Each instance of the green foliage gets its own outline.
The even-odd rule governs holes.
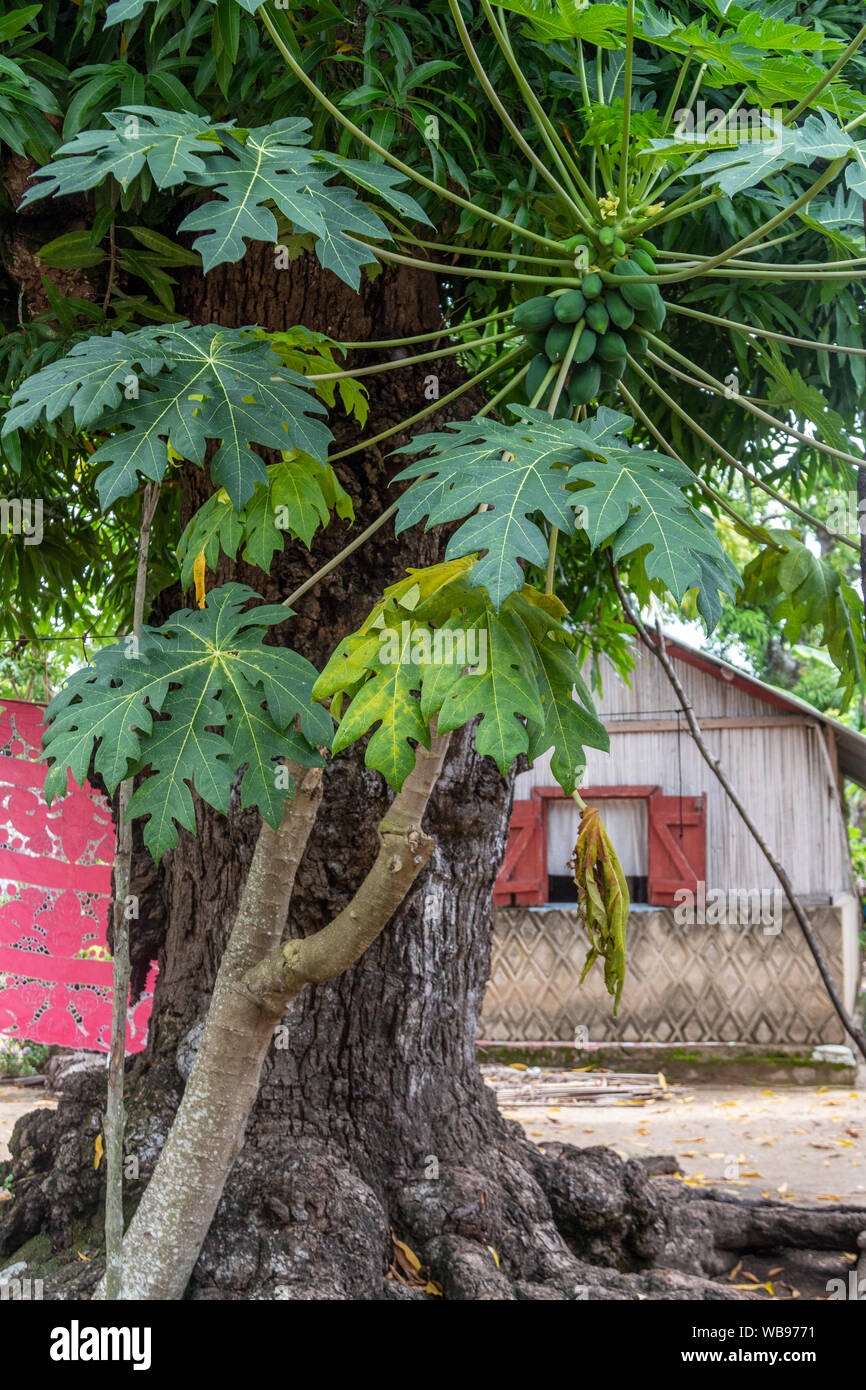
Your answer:
[[[690,176],[698,178],[704,185],[716,184],[729,196],[751,189],[790,164],[800,162],[808,166],[820,160],[850,159],[845,172],[845,180],[850,194],[866,201],[866,160],[863,146],[847,133],[825,112],[808,117],[800,128],[787,127],[768,117],[763,117],[764,137],[741,141],[734,148],[719,150],[709,154],[689,169]],[[667,142],[655,141],[652,146],[659,148]],[[682,143],[676,147],[682,153]]]
[[[597,300],[619,305],[629,356],[650,368],[643,379],[618,352],[610,370],[569,377],[553,412],[511,407],[516,424],[482,418],[413,440],[397,527],[458,523],[447,550],[450,579],[410,576],[337,651],[322,678],[340,718],[337,751],[372,729],[367,760],[399,785],[435,715],[442,730],[481,714],[478,744],[502,765],[550,746],[564,787],[596,727],[586,705],[570,699],[578,655],[609,652],[622,672],[629,659],[605,555],[609,545],[638,597],[671,594],[714,624],[737,576],[709,520],[727,508],[760,525],[754,497],[716,459],[705,432],[791,500],[819,497],[830,475],[821,443],[848,450],[861,437],[865,360],[790,344],[763,345],[747,332],[689,320],[675,311],[688,305],[748,326],[856,347],[861,343],[862,172],[863,56],[813,92],[860,22],[850,8],[818,0],[806,16],[803,7],[637,0],[631,85],[625,82],[626,5],[514,0],[493,9],[508,38],[500,45],[480,8],[461,6],[477,54],[537,159],[533,165],[491,108],[461,50],[447,0],[420,7],[384,0],[353,24],[334,3],[257,12],[255,3],[118,0],[108,10],[48,2],[0,19],[17,70],[0,72],[0,140],[7,140],[3,80],[16,104],[20,146],[44,163],[58,141],[50,116],[63,113],[63,146],[37,175],[28,203],[49,193],[75,196],[76,221],[38,249],[45,269],[66,274],[76,293],[65,300],[46,276],[47,312],[23,315],[12,292],[0,304],[0,390],[13,401],[4,426],[0,466],[16,487],[57,501],[76,495],[74,547],[16,549],[31,608],[38,600],[37,563],[61,616],[84,603],[69,565],[86,556],[81,594],[98,592],[99,550],[109,555],[112,622],[132,577],[139,478],[161,478],[178,455],[204,465],[208,440],[222,441],[209,467],[217,489],[179,543],[185,585],[199,556],[213,567],[223,551],[268,569],[288,533],[309,545],[332,513],[351,520],[351,506],[328,465],[324,405],[366,417],[364,387],[339,371],[337,344],[297,327],[275,335],[202,327],[140,328],[174,316],[175,272],[239,260],[250,241],[277,242],[292,260],[310,251],[353,287],[373,257],[368,241],[392,241],[403,255],[435,258],[452,341],[462,320],[579,285],[574,249],[587,246]],[[793,643],[826,638],[850,695],[863,672],[858,600],[846,574],[787,533],[747,570],[747,585]],[[777,142],[732,137],[723,150],[671,138],[675,109],[692,95],[726,111],[807,102],[796,124],[766,127]],[[774,411],[778,428],[648,362],[639,330],[649,326],[722,381],[736,368],[739,392]],[[834,157],[846,162],[836,180],[739,264],[702,277],[699,261],[754,233],[806,190]],[[485,671],[426,658],[424,643],[473,635],[488,645]],[[156,522],[155,593],[174,557],[175,489],[165,488]],[[807,264],[852,260],[851,277],[804,279],[776,267],[793,257]],[[333,107],[319,106],[264,30],[266,16],[304,73],[326,90]],[[612,248],[627,269],[642,264],[648,285],[610,287]],[[525,583],[549,563],[569,613]],[[388,155],[437,180],[411,199]],[[460,356],[467,371],[496,366],[498,347],[483,341]],[[486,379],[491,397],[520,399],[506,366]],[[86,537],[94,483],[113,515]],[[639,398],[638,420],[598,405],[625,391]],[[397,658],[419,651],[419,662],[381,657],[382,625],[398,631]],[[180,200],[198,253],[173,240]],[[380,147],[368,151],[333,111],[346,112]],[[673,263],[688,268],[676,283],[652,284]],[[634,315],[631,300],[659,303],[659,317]],[[282,461],[267,468],[252,446],[278,450]],[[809,440],[793,445],[783,428],[795,420]],[[422,221],[439,230],[426,246],[414,235]],[[682,415],[656,396],[655,383],[673,393]],[[532,94],[543,102],[549,127],[533,117]],[[470,201],[458,209],[448,199],[459,188]]]
[[[315,745],[330,742],[332,721],[311,699],[316,670],[295,651],[261,645],[265,631],[292,616],[289,608],[265,604],[244,613],[245,604],[258,596],[248,586],[232,583],[210,592],[204,610],[180,610],[159,628],[144,627],[138,648],[132,638],[96,653],[91,665],[73,674],[49,706],[43,743],[50,766],[44,787],[47,801],[66,792],[68,770],[81,786],[92,763],[111,793],[123,778],[149,772],[130,802],[129,816],[145,818],[144,841],[156,860],[177,843],[177,826],[195,831],[194,789],[208,804],[226,813],[233,781],[241,773],[241,805],[256,807],[272,827],[279,823],[290,779],[279,780],[275,759],[285,756],[308,766],[321,761]]]
[[[495,609],[523,585],[520,558],[542,566],[547,558],[547,540],[534,515],[571,535],[579,517],[593,548],[611,545],[616,560],[644,550],[647,574],[664,582],[678,600],[693,586],[699,586],[706,618],[718,614],[718,589],[730,592],[738,574],[727,559],[711,525],[689,502],[683,490],[695,481],[691,471],[666,456],[630,445],[625,435],[634,421],[605,407],[585,422],[556,421],[537,409],[511,407],[521,423],[508,427],[491,420],[459,422],[446,433],[416,437],[404,452],[436,451],[402,471],[397,479],[419,478],[400,498],[397,529],[405,530],[426,516],[428,526],[468,517],[449,540],[446,559],[464,556],[482,549],[488,553],[472,567],[472,584],[485,586]]]
[[[303,541],[308,548],[317,529],[329,523],[332,510],[343,520],[354,520],[352,501],[339,482],[332,467],[302,453],[284,453],[281,462],[268,466],[268,485],[257,484],[253,496],[243,509],[235,510],[225,489],[221,489],[198,510],[185,529],[177,548],[182,562],[181,581],[184,589],[192,585],[195,560],[203,552],[208,568],[215,569],[221,551],[233,560],[241,548],[244,560],[268,573],[275,554],[283,550],[287,534]]]
[[[337,343],[323,334],[313,332],[301,325],[285,331],[264,333],[261,329],[261,335],[267,338],[273,350],[284,365],[305,375],[322,374],[336,374],[340,369],[334,355],[335,350],[342,352]],[[313,383],[316,392],[329,407],[334,407],[338,395],[345,412],[354,416],[362,427],[366,422],[369,408],[366,387],[351,376],[343,375],[337,380],[321,380]]]
[[[743,602],[767,607],[774,623],[779,624],[789,645],[798,642],[806,629],[821,629],[822,642],[839,673],[843,704],[847,704],[856,689],[862,688],[866,679],[866,644],[864,640],[861,598],[823,556],[814,554],[797,533],[775,529],[769,533],[782,549],[765,549],[744,570]]]
[[[257,483],[267,484],[267,468],[251,443],[279,449],[289,445],[324,460],[332,435],[315,414],[324,414],[324,406],[311,396],[301,375],[287,367],[276,371],[271,347],[241,330],[181,324],[90,338],[72,348],[68,355],[29,378],[14,395],[3,425],[2,435],[52,420],[69,409],[77,426],[112,434],[91,457],[91,465],[111,464],[99,474],[97,485],[103,507],[136,489],[139,476],[158,481],[165,475],[169,448],[178,456],[202,464],[208,440],[220,439],[220,445],[210,462],[210,475],[239,509],[248,502]]]
[[[361,268],[373,258],[360,238],[387,238],[390,234],[378,214],[361,202],[352,189],[330,183],[338,170],[373,190],[398,211],[426,222],[426,216],[414,199],[394,186],[406,178],[393,170],[305,148],[309,141],[309,120],[295,116],[248,130],[236,128],[234,122],[214,122],[197,114],[132,105],[104,114],[112,129],[80,132],[58,149],[50,164],[38,171],[39,182],[26,193],[22,206],[46,196],[60,196],[91,189],[111,177],[126,191],[145,170],[160,191],[190,185],[213,190],[216,197],[196,207],[181,223],[178,230],[201,233],[193,244],[201,255],[204,272],[224,262],[236,262],[244,257],[247,240],[276,243],[278,227],[271,205],[302,232],[312,233],[319,262],[357,290]]]
[[[569,795],[583,766],[585,745],[607,749],[607,733],[595,716],[574,652],[574,640],[564,624],[565,610],[558,600],[526,586],[510,595],[497,612],[483,590],[469,583],[470,556],[421,570],[411,570],[407,579],[389,587],[360,629],[340,642],[314,687],[314,698],[332,698],[332,713],[340,720],[332,748],[336,754],[376,727],[366,749],[366,761],[399,789],[415,762],[409,739],[429,745],[429,725],[436,716],[438,732],[446,733],[480,716],[475,741],[479,752],[493,757],[504,775],[521,752],[535,758],[553,748],[553,773]]]

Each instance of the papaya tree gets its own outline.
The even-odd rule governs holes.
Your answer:
[[[36,81],[47,91],[10,146],[7,174],[24,265],[29,218],[76,223],[28,253],[48,271],[26,281],[33,311],[15,330],[1,437],[7,467],[60,493],[73,480],[111,518],[112,599],[128,630],[68,678],[46,712],[47,795],[90,776],[117,798],[117,935],[127,902],[134,991],[155,954],[160,970],[147,1053],[127,1068],[126,1132],[111,1164],[133,1156],[125,1238],[98,1293],[126,1298],[402,1296],[388,1272],[392,1236],[419,1251],[432,1291],[460,1298],[644,1294],[722,1296],[703,1227],[671,1251],[664,1213],[641,1168],[601,1151],[538,1151],[501,1119],[476,1067],[475,1036],[490,957],[493,882],[504,850],[514,768],[552,750],[552,770],[566,795],[577,794],[586,748],[608,746],[581,669],[602,650],[628,662],[615,585],[697,612],[710,631],[742,584],[729,531],[771,570],[797,541],[751,519],[742,487],[808,522],[801,480],[818,469],[847,488],[862,464],[852,415],[865,351],[834,315],[860,303],[865,186],[857,13],[841,5],[819,26],[799,4],[784,16],[726,3],[583,5],[546,0],[337,7],[219,0],[215,5],[119,0],[68,17],[52,3],[10,26],[12,103],[27,116]],[[42,1115],[17,1150],[34,1171],[3,1217],[7,1250],[44,1228],[58,1247],[98,1211],[102,1179],[82,1157],[101,1129],[101,1077],[72,1083],[56,1120]],[[585,833],[576,867],[591,945],[614,997],[623,987],[626,893],[607,837]],[[824,637],[852,691],[862,678],[863,631],[856,593],[839,585]],[[767,461],[780,448],[795,458],[790,485]],[[100,1263],[61,1286],[93,1292]],[[128,537],[143,512],[150,551]],[[817,295],[814,330],[796,306]],[[57,52],[91,60],[63,69]]]

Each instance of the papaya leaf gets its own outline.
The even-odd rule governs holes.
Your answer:
[[[403,470],[396,479],[418,478],[399,500],[396,528],[400,532],[427,516],[429,526],[467,517],[450,539],[445,553],[448,560],[484,549],[488,552],[471,570],[471,584],[484,586],[495,610],[524,585],[521,559],[544,566],[549,545],[537,517],[572,535],[579,519],[593,548],[612,543],[617,560],[646,547],[648,576],[662,580],[678,601],[690,587],[712,585],[730,593],[738,576],[709,522],[691,504],[682,489],[694,485],[694,473],[665,455],[629,445],[624,433],[634,422],[627,416],[604,407],[581,423],[552,419],[543,411],[517,406],[518,424],[509,427],[490,420],[460,422],[447,433],[419,436],[402,452],[417,453],[434,447],[434,453]]]
[[[609,542],[618,561],[648,546],[644,561],[648,578],[661,580],[679,602],[691,587],[710,591],[721,590],[732,595],[740,576],[724,550],[710,521],[692,506],[682,490],[695,482],[690,469],[664,455],[630,447],[607,450],[605,461],[585,460],[571,468],[569,478],[592,485],[576,494],[583,512],[584,526],[593,549]]]
[[[391,239],[383,220],[351,188],[331,183],[339,171],[405,214],[431,225],[417,201],[394,186],[406,180],[399,172],[307,148],[311,123],[304,117],[287,117],[261,127],[239,130],[232,121],[213,122],[205,116],[128,104],[104,115],[110,130],[81,131],[60,147],[50,162],[38,171],[22,203],[91,189],[111,176],[126,190],[146,168],[159,190],[186,184],[208,189],[216,196],[198,205],[180,224],[178,230],[200,233],[194,244],[206,273],[218,264],[243,259],[247,241],[278,242],[278,225],[273,209],[290,221],[295,232],[312,234],[319,262],[357,290],[361,267],[375,259],[359,238]]]
[[[519,559],[542,565],[546,562],[548,542],[535,514],[567,534],[575,533],[574,497],[567,487],[568,477],[564,465],[573,461],[596,443],[584,428],[566,421],[552,421],[545,412],[518,406],[519,424],[507,425],[488,419],[451,423],[448,432],[420,435],[397,453],[414,454],[434,448],[434,454],[402,470],[394,480],[419,479],[401,496],[395,530],[399,533],[427,517],[427,527],[467,517],[448,543],[447,560],[486,549],[487,554],[472,569],[472,584],[485,586],[495,608],[523,585],[524,578]]]
[[[525,586],[496,612],[484,593],[469,581],[474,556],[411,572],[406,579],[390,587],[359,630],[342,641],[314,686],[314,698],[333,697],[332,714],[348,701],[333,743],[335,753],[378,726],[368,746],[366,761],[398,788],[415,763],[410,740],[427,743],[429,727],[435,716],[440,734],[479,718],[475,738],[478,752],[493,757],[503,775],[522,752],[536,758],[551,748],[554,774],[570,794],[582,767],[584,746],[608,748],[608,735],[595,716],[573,649],[573,639],[563,625],[565,607],[556,599]]]
[[[286,534],[302,540],[308,548],[316,529],[329,523],[331,510],[344,519],[353,520],[354,508],[330,465],[323,465],[305,453],[284,453],[280,462],[267,467],[267,485],[257,484],[253,495],[244,508],[235,510],[224,488],[209,498],[190,520],[178,544],[178,553],[182,561],[181,580],[184,589],[191,585],[196,557],[203,553],[207,567],[215,570],[221,550],[232,560],[243,545],[243,559],[268,573],[274,554],[284,550]]]
[[[716,185],[729,196],[754,188],[775,173],[796,162],[808,166],[819,160],[829,161],[850,156],[854,162],[847,165],[845,175],[849,193],[866,200],[866,163],[861,145],[823,110],[807,117],[801,126],[792,129],[765,115],[761,119],[763,129],[759,137],[742,141],[733,147],[711,152],[687,171],[706,184]],[[654,141],[653,145],[658,148],[669,142]]]
[[[89,459],[92,466],[108,464],[96,481],[103,507],[137,489],[139,475],[159,482],[167,469],[167,445],[179,456],[203,464],[208,439],[221,441],[209,464],[213,482],[225,488],[234,505],[241,508],[252,496],[256,483],[267,484],[267,468],[252,443],[280,450],[290,446],[325,461],[332,436],[325,423],[311,416],[325,414],[325,406],[311,393],[303,376],[277,363],[268,343],[243,330],[183,323],[89,338],[75,345],[68,354],[28,378],[15,392],[3,423],[3,434],[55,418],[70,407],[76,428],[91,427],[111,436]]]
[[[276,828],[282,813],[289,778],[279,779],[275,758],[286,757],[310,766],[321,762],[316,745],[330,743],[333,723],[322,707],[311,702],[316,670],[300,655],[285,648],[261,645],[264,631],[292,615],[284,606],[265,605],[243,612],[248,601],[258,597],[248,586],[232,583],[211,591],[202,610],[180,610],[159,628],[144,627],[137,650],[131,639],[96,652],[91,665],[74,673],[49,705],[42,747],[50,765],[45,784],[47,801],[66,792],[68,771],[81,786],[92,762],[111,793],[123,778],[149,772],[130,800],[129,816],[147,818],[143,830],[145,843],[156,861],[178,842],[178,826],[195,831],[194,789],[208,804],[225,813],[234,779],[240,775],[243,806],[256,806],[266,821]]]

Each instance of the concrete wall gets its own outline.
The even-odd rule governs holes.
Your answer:
[[[512,907],[498,909],[491,973],[480,1028],[482,1038],[504,1041],[573,1041],[576,1028],[586,1028],[589,1042],[618,1041],[666,1043],[711,1042],[813,1045],[846,1041],[795,919],[787,908],[766,925],[677,925],[672,908],[633,910],[629,920],[626,980],[618,1017],[614,1019],[598,961],[581,987],[577,987],[589,942],[573,908],[552,906],[540,908]],[[858,986],[858,903],[848,894],[832,904],[808,909],[826,956],[851,1009]]]

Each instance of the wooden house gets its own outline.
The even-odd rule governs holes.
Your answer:
[[[701,756],[660,663],[642,649],[628,685],[608,666],[596,707],[610,734],[610,753],[589,750],[580,795],[599,808],[618,853],[630,889],[629,970],[618,1019],[613,1020],[598,972],[578,989],[587,942],[575,912],[576,892],[568,864],[576,838],[579,811],[554,783],[547,755],[517,777],[509,845],[493,896],[498,910],[494,960],[481,1031],[490,1039],[569,1041],[582,1026],[594,1040],[825,1043],[845,1040],[771,866]],[[708,743],[809,911],[850,1008],[859,985],[858,934],[862,919],[848,852],[843,782],[866,785],[866,737],[717,658],[668,638],[666,644]]]

